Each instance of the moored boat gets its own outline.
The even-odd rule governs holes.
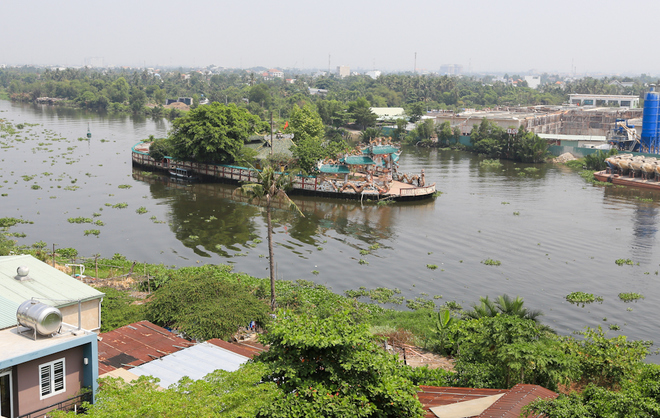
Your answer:
[[[379,140],[355,150],[336,161],[324,161],[319,163],[319,173],[311,176],[295,175],[292,192],[329,197],[379,200],[383,199],[398,200],[417,200],[433,197],[436,191],[435,183],[426,185],[424,170],[419,174],[403,173],[398,172],[398,159],[401,152],[398,146]],[[141,142],[132,147],[132,161],[134,165],[146,167],[155,170],[170,172],[174,177],[177,169],[185,169],[192,176],[211,181],[224,181],[236,183],[247,182],[258,182],[257,169],[251,168],[220,164],[201,163],[189,161],[178,161],[166,156],[159,162],[149,156],[150,142]]]

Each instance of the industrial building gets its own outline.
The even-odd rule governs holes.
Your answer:
[[[528,131],[536,133],[572,135],[606,136],[614,127],[617,119],[639,120],[641,123],[642,109],[599,107],[557,106],[532,106],[528,107],[507,107],[479,110],[467,110],[457,113],[449,111],[435,112],[429,112],[428,116],[434,117],[437,125],[449,120],[451,127],[459,127],[463,135],[469,135],[474,125],[478,125],[485,118],[502,128],[524,128]]]

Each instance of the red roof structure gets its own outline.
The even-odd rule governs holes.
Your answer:
[[[99,374],[103,374],[118,368],[134,367],[194,345],[195,344],[171,332],[148,321],[144,320],[99,335],[98,347],[99,369]]]
[[[419,399],[423,405],[426,412],[425,418],[436,418],[437,416],[431,409],[436,407],[448,405],[455,405],[459,407],[461,403],[480,400],[485,401],[487,406],[481,411],[471,415],[463,415],[464,418],[519,418],[522,408],[538,398],[549,399],[555,399],[559,394],[537,385],[519,384],[509,390],[503,389],[484,389],[444,387],[420,386]],[[491,401],[498,396],[500,397],[488,406],[488,397]]]

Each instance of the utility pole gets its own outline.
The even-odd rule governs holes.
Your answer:
[[[417,52],[415,52],[414,55],[414,68],[413,73],[415,74],[417,73],[416,69],[417,71],[417,66],[416,62],[417,58]]]
[[[273,138],[273,113],[271,109],[270,114],[270,119],[271,135],[270,154],[272,157],[273,153],[273,149],[274,145]]]

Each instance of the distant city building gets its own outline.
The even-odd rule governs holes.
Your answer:
[[[337,75],[342,78],[346,77],[350,75],[350,67],[346,66],[337,66]]]
[[[445,64],[440,66],[440,73],[443,75],[457,75],[462,74],[463,70],[463,66],[459,64]]]
[[[640,100],[638,96],[628,95],[606,95],[584,94],[569,94],[569,103],[574,105],[583,106],[611,106],[615,104],[620,107],[638,108]]]
[[[540,76],[525,76],[524,79],[527,83],[529,88],[531,88],[535,89],[539,87],[541,83],[541,81]]]
[[[104,58],[102,57],[86,57],[85,60],[85,64],[86,66],[95,67],[104,67]]]
[[[381,71],[377,70],[372,70],[374,71],[369,71],[364,74],[374,79],[377,79],[382,74]]]
[[[311,95],[317,95],[325,96],[328,92],[328,90],[324,89],[308,88],[310,96]]]
[[[284,74],[283,72],[277,69],[270,69],[268,70],[268,74],[270,77],[277,78],[283,78]]]

